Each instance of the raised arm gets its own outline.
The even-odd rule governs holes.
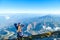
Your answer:
[[[17,30],[18,30],[18,27],[16,22],[14,25]]]

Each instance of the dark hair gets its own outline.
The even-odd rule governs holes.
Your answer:
[[[20,24],[19,22],[18,24]]]
[[[18,23],[18,26],[20,26],[20,23]]]

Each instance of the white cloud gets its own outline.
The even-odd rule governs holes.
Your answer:
[[[14,9],[16,10],[12,9],[7,9],[5,10],[0,10],[0,14],[5,14],[16,13],[31,13],[42,14],[40,13],[45,14],[60,14],[60,10],[55,10],[57,9],[53,10],[45,9],[40,10],[42,9],[38,10],[32,10],[34,9],[28,10],[20,10]]]
[[[8,33],[6,35],[5,34],[3,38],[6,39],[10,38],[9,37],[14,35],[14,32],[11,32],[7,30],[3,30]]]
[[[55,31],[60,30],[60,27],[55,27],[54,29]]]
[[[47,27],[44,25],[42,26],[44,30],[54,31],[53,30],[50,26]]]
[[[46,26],[43,25],[43,27],[42,25],[43,29],[46,29]]]
[[[34,26],[34,29],[36,27],[37,23],[38,22],[33,22]]]
[[[29,32],[33,35],[37,35],[39,33],[37,32],[33,30],[32,30]]]
[[[53,31],[53,29],[52,28],[48,26],[46,29],[47,30]]]
[[[11,18],[9,16],[5,16],[6,21],[7,20]]]
[[[31,30],[32,26],[30,23],[27,27],[27,30],[25,32],[27,31],[28,32]]]
[[[54,40],[57,40],[55,37]]]

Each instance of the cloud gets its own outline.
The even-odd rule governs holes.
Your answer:
[[[38,34],[38,30],[37,32],[34,30],[32,30],[33,28],[36,24],[34,21],[34,26],[31,25],[33,24],[29,24],[27,27],[27,30],[24,32],[27,32],[33,35],[34,35]]]
[[[54,29],[55,31],[60,30],[60,27],[55,27]]]
[[[39,33],[37,32],[33,30],[32,30],[29,32],[33,35],[37,35]]]
[[[4,39],[9,39],[9,37],[14,35],[14,32],[11,32],[7,30],[3,30],[8,33],[5,35],[4,34]]]
[[[32,26],[30,23],[27,27],[27,30],[25,31],[29,32],[31,30]]]
[[[57,40],[55,37],[54,40]]]
[[[49,9],[51,10],[47,9],[43,9],[39,10],[31,10],[33,9],[29,10],[22,10],[10,9],[3,9],[5,10],[0,10],[0,14],[9,14],[14,13],[12,14],[19,13],[28,13],[32,14],[30,13],[39,14],[60,14],[60,10],[55,10],[57,9],[53,10]]]
[[[46,30],[46,26],[42,26],[44,30],[45,28]]]
[[[52,28],[48,26],[46,29],[46,30],[53,31],[53,29]]]
[[[34,26],[34,29],[36,27],[37,23],[38,22],[33,22]]]
[[[11,18],[9,16],[5,16],[6,21],[7,20]]]

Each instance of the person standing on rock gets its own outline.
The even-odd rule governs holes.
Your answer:
[[[21,23],[16,24],[15,22],[14,26],[16,27],[17,31],[17,38],[18,40],[22,40],[23,35],[22,30],[22,25],[19,24]],[[24,26],[24,25],[23,24],[23,26]]]

